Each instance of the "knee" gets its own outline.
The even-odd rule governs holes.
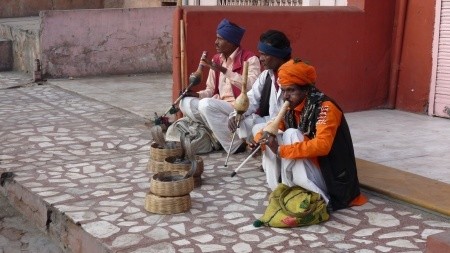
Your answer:
[[[179,109],[183,112],[185,112],[186,108],[188,108],[189,101],[188,103],[188,100],[190,99],[184,98],[180,100],[179,105]]]
[[[283,140],[288,141],[288,140],[297,141],[303,141],[304,139],[304,137],[300,130],[299,130],[295,128],[289,128],[288,130],[287,128],[283,135]]]
[[[254,136],[263,129],[266,125],[266,123],[257,123],[259,124],[255,124],[252,128],[252,132],[253,136]]]
[[[199,112],[203,114],[205,112],[209,110],[209,98],[204,98],[199,101],[198,108]]]
[[[295,128],[289,128],[285,130],[284,134],[289,135],[295,134],[298,130]]]

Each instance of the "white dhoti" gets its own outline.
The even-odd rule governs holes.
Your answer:
[[[279,183],[279,179],[281,175],[281,182],[289,186],[297,185],[309,190],[320,194],[328,204],[329,200],[326,185],[320,170],[310,159],[291,159],[279,158],[272,152],[270,148],[267,147],[263,153],[262,165],[265,171],[268,184],[273,191]],[[303,141],[303,136],[299,130],[291,128],[286,130],[284,133],[277,136],[279,145],[284,145]]]
[[[180,104],[180,108],[184,115],[204,124],[213,132],[215,137],[227,152],[230,147],[232,138],[232,134],[228,127],[228,121],[229,115],[235,108],[228,102],[214,98],[205,98],[201,99],[190,97],[188,97],[181,100]],[[235,152],[243,142],[238,136],[235,136],[231,149],[231,153]]]
[[[203,118],[202,118],[198,109],[200,99],[195,97],[185,97],[180,101],[179,106],[180,109],[184,116],[188,117],[192,120],[202,123],[205,125],[207,125]]]
[[[254,135],[261,129],[265,126],[268,119],[268,117],[260,117],[260,116],[256,114],[252,114],[244,118],[244,120],[241,119],[237,132],[238,136],[242,139],[252,140]]]

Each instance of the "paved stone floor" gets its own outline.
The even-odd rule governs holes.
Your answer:
[[[449,218],[366,191],[369,201],[366,205],[333,212],[329,221],[318,225],[292,229],[254,228],[252,222],[261,216],[265,208],[269,191],[266,186],[264,174],[257,169],[260,163],[255,159],[246,164],[236,177],[231,178],[230,173],[248,154],[231,155],[228,170],[220,168],[226,157],[224,152],[217,152],[202,156],[204,167],[201,186],[191,192],[192,207],[188,212],[174,215],[160,215],[147,212],[144,208],[144,200],[149,188],[150,173],[147,169],[151,139],[142,117],[121,109],[45,83],[41,85],[31,84],[15,87],[19,80],[0,73],[0,118],[2,123],[0,130],[0,173],[13,172],[15,177],[5,180],[1,192],[41,230],[64,245],[67,252],[365,252],[424,252],[427,236],[450,229]],[[161,110],[160,106],[155,105],[154,110]]]

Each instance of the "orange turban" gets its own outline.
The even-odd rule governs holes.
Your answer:
[[[297,59],[292,59],[280,66],[278,73],[278,82],[280,86],[283,86],[295,84],[299,85],[314,84],[317,77],[316,72],[314,67],[303,62]]]

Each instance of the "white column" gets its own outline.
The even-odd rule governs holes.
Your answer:
[[[335,2],[337,1],[333,0],[320,0],[320,6],[335,6]]]
[[[336,0],[336,6],[347,6],[347,0]]]
[[[303,0],[303,2],[302,6],[319,6],[320,2],[320,0]]]

